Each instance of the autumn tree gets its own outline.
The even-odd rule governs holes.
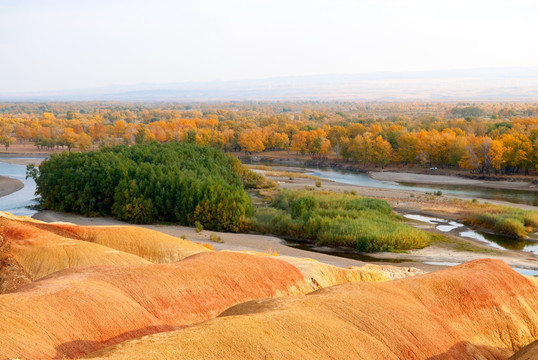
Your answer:
[[[250,129],[243,132],[239,134],[238,139],[238,143],[242,150],[249,153],[256,152],[260,152],[265,149],[264,142],[264,134],[262,130],[256,128],[254,129]]]

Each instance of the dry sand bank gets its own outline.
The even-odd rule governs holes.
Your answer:
[[[369,172],[369,176],[376,180],[387,181],[422,184],[451,185],[475,186],[492,188],[518,190],[533,191],[538,191],[538,187],[530,182],[516,181],[492,181],[469,179],[452,176],[440,175],[430,175],[413,173],[395,172],[385,171],[387,172]]]
[[[215,250],[245,250],[267,252],[277,251],[281,255],[303,258],[311,258],[324,263],[340,267],[359,266],[367,264],[358,260],[298,249],[287,246],[282,239],[272,236],[248,234],[224,233],[204,230],[198,234],[193,228],[176,225],[136,225],[177,237],[183,236],[192,241],[212,244]],[[514,267],[538,270],[538,261],[530,254],[514,251],[498,251],[494,254],[481,253],[477,252],[459,251],[439,246],[431,246],[424,249],[412,251],[405,253],[376,253],[368,255],[381,259],[410,260],[402,263],[388,263],[384,262],[380,264],[402,267],[414,267],[426,271],[433,271],[445,266],[425,264],[420,262],[456,262],[461,263],[473,260],[487,258],[493,258],[501,260]],[[136,226],[110,218],[89,218],[77,215],[48,211],[42,211],[32,217],[47,222],[61,221],[73,223],[79,225],[119,225]],[[209,241],[212,233],[218,235],[223,242],[219,243]],[[477,243],[469,239],[469,243]]]
[[[16,179],[0,175],[0,197],[6,196],[23,188],[24,184],[20,181]]]
[[[31,164],[35,165],[39,165],[44,159],[45,161],[45,157],[38,156],[34,157],[28,157],[28,155],[19,155],[20,157],[9,156],[5,156],[5,154],[0,154],[0,161],[6,163],[18,165],[22,165],[26,166]]]
[[[340,257],[293,248],[286,245],[282,239],[272,236],[249,234],[226,233],[204,230],[198,234],[193,228],[176,225],[136,225],[177,237],[185,236],[188,240],[205,243],[209,243],[213,245],[215,250],[231,250],[236,251],[243,250],[265,252],[272,253],[276,250],[279,255],[296,257],[301,258],[311,258],[327,264],[341,267],[358,266],[362,266],[367,263],[353,259]],[[36,214],[32,217],[41,221],[52,222],[60,221],[73,223],[79,225],[115,225],[136,226],[110,218],[89,218],[77,215],[55,212],[46,210]],[[439,266],[417,263],[411,262],[393,263],[379,263],[385,265],[392,265],[402,267],[415,267],[425,271],[432,271],[440,268]],[[210,235],[213,233],[218,235],[223,242],[219,243],[210,241]]]

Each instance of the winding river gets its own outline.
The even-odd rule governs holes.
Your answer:
[[[14,178],[22,182],[24,186],[22,189],[3,197],[0,197],[0,211],[6,211],[18,216],[32,216],[38,211],[30,207],[37,204],[35,193],[36,187],[35,181],[32,179],[25,179],[26,171],[26,166],[13,164],[2,162],[0,157],[0,175]]]

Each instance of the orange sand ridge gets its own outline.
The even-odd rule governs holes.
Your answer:
[[[185,329],[160,333],[123,343],[100,351],[86,358],[113,359],[257,359],[264,358],[281,359],[506,359],[517,350],[538,338],[538,287],[530,280],[514,271],[499,260],[478,260],[463,265],[425,275],[381,283],[350,283],[320,290],[308,295],[248,302],[228,309],[219,317]]]

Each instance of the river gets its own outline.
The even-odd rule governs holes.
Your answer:
[[[18,216],[31,216],[33,215],[38,211],[28,207],[30,207],[37,204],[35,192],[36,188],[36,182],[32,179],[25,179],[26,170],[26,166],[13,164],[2,162],[0,157],[0,175],[14,178],[21,181],[24,185],[22,189],[3,197],[0,197],[0,211],[6,211]]]
[[[355,173],[342,170],[305,168],[306,173],[320,178],[353,185],[389,189],[404,190],[424,192],[431,192],[442,191],[442,194],[468,198],[478,198],[490,200],[495,200],[527,205],[538,206],[538,191],[524,191],[460,185],[434,185],[402,183],[389,181],[382,181],[374,179],[363,173]]]

